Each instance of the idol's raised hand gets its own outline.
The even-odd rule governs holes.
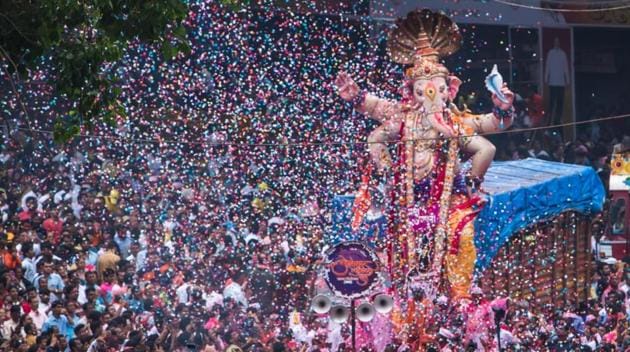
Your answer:
[[[341,71],[335,80],[335,84],[337,88],[338,93],[343,100],[350,101],[356,97],[360,90],[359,86],[356,83],[350,76],[347,72]]]
[[[495,106],[502,110],[507,110],[511,108],[513,103],[514,97],[514,93],[506,86],[508,85],[504,83],[501,89],[501,93],[504,95],[507,100],[507,102],[505,102],[500,99],[495,95],[497,94],[492,94],[492,100]]]

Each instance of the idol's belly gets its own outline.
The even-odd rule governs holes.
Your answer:
[[[423,150],[419,150],[416,148],[413,158],[414,162],[413,173],[415,182],[429,176],[430,173],[434,165],[434,153],[430,150],[427,149]]]
[[[434,150],[430,149],[422,149],[416,148],[413,156],[414,164],[413,173],[415,181],[419,181],[427,177],[429,177],[435,165],[435,155]],[[455,160],[455,174],[459,173],[460,167],[459,160]]]
[[[429,201],[432,195],[440,198],[435,187],[440,185],[440,183],[445,181],[438,179],[438,175],[429,168],[427,176],[419,178],[415,178],[414,183],[414,205],[422,207],[430,203]],[[465,176],[457,168],[454,173],[454,177],[452,180],[451,194],[466,195],[468,192],[465,181]]]

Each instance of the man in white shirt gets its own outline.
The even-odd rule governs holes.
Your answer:
[[[191,292],[193,287],[188,282],[184,282],[183,284],[179,286],[176,290],[176,294],[178,298],[178,303],[183,304],[188,304]]]
[[[30,282],[34,284],[35,279],[38,275],[37,270],[37,263],[35,259],[35,254],[32,242],[26,242],[21,248],[22,253],[24,257],[22,260],[22,267],[24,270],[24,277]]]
[[[39,305],[44,307],[44,308],[47,313],[50,309],[51,302],[50,299],[50,292],[47,288],[45,289],[41,289],[40,288],[38,298],[39,296]]]
[[[2,335],[2,338],[6,340],[10,340],[12,335],[13,335],[19,327],[20,331],[18,333],[22,336],[24,336],[24,332],[22,327],[20,325],[20,321],[21,307],[18,305],[13,305],[10,309],[10,318],[3,323],[1,331]]]
[[[36,288],[40,289],[42,284],[42,280],[46,280],[47,284],[47,289],[51,291],[50,299],[52,303],[53,302],[61,298],[65,285],[64,281],[60,275],[56,272],[55,265],[52,261],[44,261],[43,270],[43,275],[37,278],[34,284]]]
[[[140,244],[136,241],[132,242],[129,250],[130,254],[126,259],[131,262],[135,263],[136,272],[140,272],[144,267],[146,263],[147,257],[147,249],[141,249]]]
[[[212,290],[208,293],[204,294],[204,298],[206,305],[206,309],[209,311],[213,309],[215,305],[223,306],[223,296],[219,293],[216,291]]]
[[[114,237],[114,241],[118,247],[121,257],[121,258],[125,258],[130,255],[129,251],[132,241],[130,237],[129,238],[130,233],[126,230],[125,229],[121,229],[120,231],[116,233]]]
[[[223,307],[224,300],[221,290],[220,292],[221,285],[213,280],[209,280],[211,281],[206,285],[204,285],[203,299],[207,310],[210,311],[217,305]]]
[[[511,331],[509,331],[505,326],[500,328],[500,335],[502,347],[503,348],[512,345],[521,343],[520,339],[513,335]]]
[[[559,39],[557,36],[554,40],[554,47],[548,51],[545,70],[545,82],[549,87],[550,96],[549,97],[549,106],[548,113],[551,115],[550,124],[560,123],[563,114],[563,110],[565,87],[570,86],[570,76],[568,60],[565,52],[559,47]]]
[[[619,284],[619,290],[623,292],[626,296],[626,298],[630,298],[630,297],[628,297],[630,294],[630,266],[626,266],[625,268]]]
[[[6,222],[10,218],[11,212],[9,206],[6,202],[7,197],[6,192],[4,189],[0,188],[0,223],[2,223]]]
[[[47,309],[46,305],[41,304],[37,295],[35,295],[29,299],[29,303],[31,310],[28,315],[32,319],[38,330],[41,330],[47,318]]]
[[[88,301],[86,291],[89,288],[95,288],[98,286],[97,281],[97,275],[95,271],[89,271],[85,273],[85,280],[86,280],[85,284],[80,284],[79,287],[79,294],[77,300],[81,305],[85,304]]]
[[[227,284],[223,291],[223,295],[224,299],[231,299],[240,304],[243,311],[247,308],[248,302],[244,292],[245,287],[246,283],[246,275],[241,272],[237,272],[233,277]]]

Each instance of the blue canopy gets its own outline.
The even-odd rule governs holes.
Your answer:
[[[508,242],[512,235],[531,225],[554,217],[566,211],[575,211],[585,214],[600,212],[604,206],[605,190],[595,171],[590,167],[531,159],[503,162],[494,162],[485,177],[484,189],[490,193],[491,198],[477,218],[475,225],[475,244],[478,252],[476,266],[477,270],[482,270],[488,266],[501,247]],[[332,233],[328,235],[328,241],[334,243],[346,240],[372,240],[376,237],[385,237],[385,221],[383,217],[365,220],[361,230],[353,234],[350,228],[351,211],[354,195],[337,195],[333,201],[333,219]]]

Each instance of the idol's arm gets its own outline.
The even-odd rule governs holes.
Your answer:
[[[372,160],[376,166],[378,171],[382,173],[387,169],[390,168],[392,163],[390,154],[388,150],[387,142],[396,139],[401,125],[401,120],[396,118],[385,121],[382,125],[375,129],[368,137],[368,149]]]
[[[513,105],[514,95],[505,84],[501,89],[501,91],[507,101],[501,101],[494,93],[492,96],[492,101],[494,105],[493,111],[490,113],[478,115],[472,114],[468,111],[463,112],[462,121],[466,129],[472,129],[475,133],[480,134],[495,132],[509,128],[513,122],[515,114]]]
[[[380,98],[368,93],[366,93],[362,102],[358,102],[356,106],[356,110],[382,123],[394,117],[399,115],[401,111],[399,103],[392,101]]]
[[[400,104],[396,102],[379,98],[376,96],[361,90],[355,81],[351,78],[349,74],[345,72],[340,72],[335,80],[335,84],[339,95],[345,100],[352,103],[357,111],[366,115],[380,122],[383,122],[399,114],[401,109]]]
[[[507,129],[512,125],[515,114],[514,113],[513,108],[506,110],[501,110],[496,107],[492,113],[476,115],[465,112],[461,120],[464,125],[478,134],[484,135],[483,134],[496,132]]]
[[[467,111],[462,113],[461,120],[467,135],[473,135],[462,139],[464,150],[469,153],[473,154],[472,160],[472,164],[469,177],[474,188],[480,184],[496,153],[496,147],[485,138],[479,135],[500,131],[509,128],[513,122],[515,114],[512,104],[515,95],[504,85],[501,90],[508,102],[501,101],[493,94],[492,99],[495,106],[492,113],[477,115],[471,114]]]

